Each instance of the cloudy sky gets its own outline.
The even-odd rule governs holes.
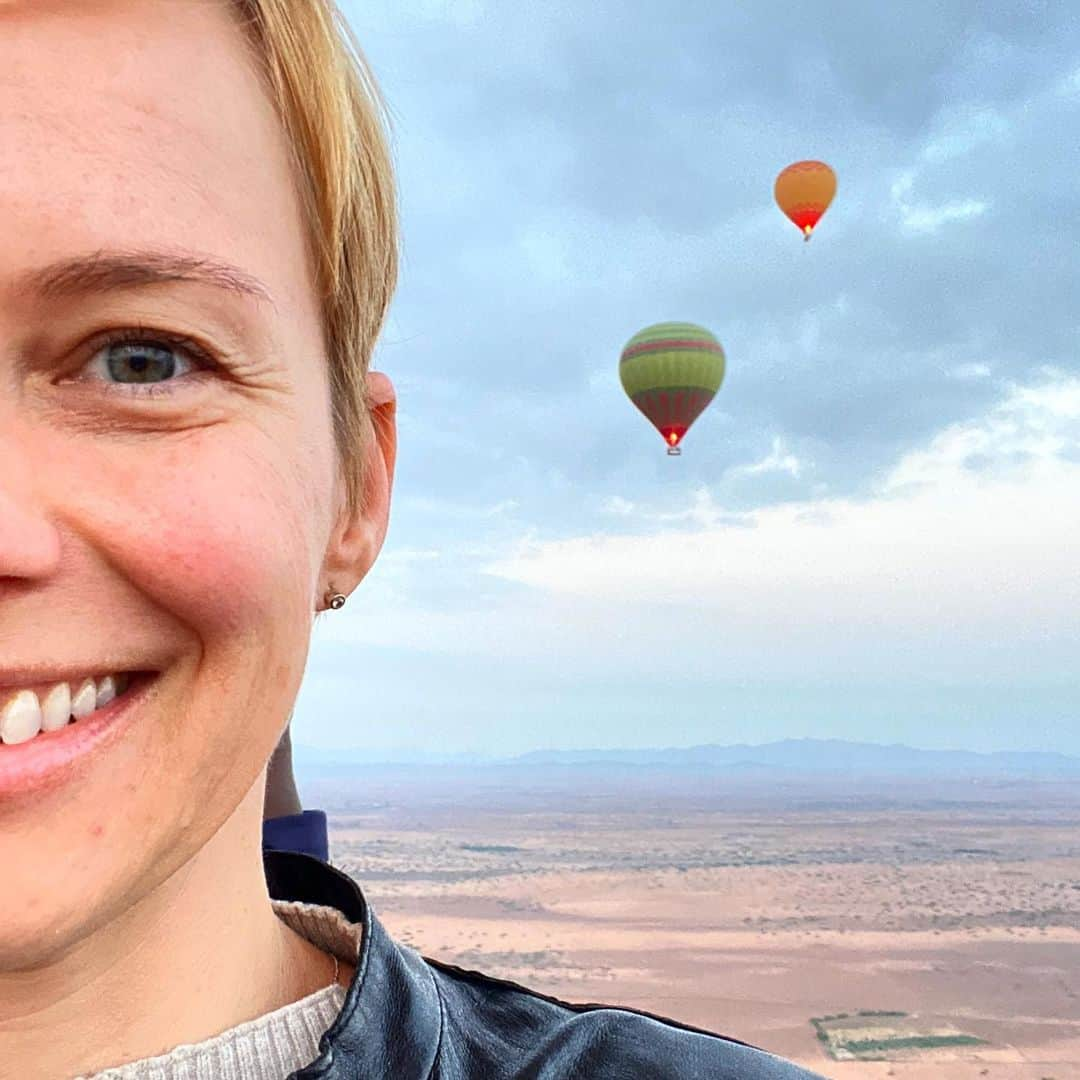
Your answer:
[[[375,362],[398,386],[400,452],[390,535],[376,568],[342,611],[320,618],[295,718],[294,741],[392,756],[409,751],[510,754],[542,747],[667,746],[819,736],[941,747],[1080,750],[1080,25],[1071,2],[746,3],[652,0],[522,3],[510,0],[344,0],[343,5],[391,106],[403,215],[402,281]],[[675,457],[623,394],[617,373],[620,348],[642,326],[669,318],[708,325],[728,352],[726,381]],[[838,196],[809,245],[773,204],[772,181],[782,166],[805,157],[827,160],[839,174]]]

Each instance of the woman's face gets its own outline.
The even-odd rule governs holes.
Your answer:
[[[99,676],[119,669],[160,671],[150,693],[56,786],[12,781],[0,760],[0,865],[3,869],[4,918],[0,921],[0,969],[55,954],[153,888],[208,841],[258,782],[302,679],[313,615],[328,581],[346,592],[371,565],[385,528],[385,489],[365,519],[343,521],[317,301],[284,134],[226,3],[138,0],[0,0],[0,622],[0,686],[25,683],[18,668]],[[167,259],[190,259],[182,280],[161,280]],[[240,271],[191,271],[202,258]],[[30,743],[0,747],[0,758],[32,748]]]

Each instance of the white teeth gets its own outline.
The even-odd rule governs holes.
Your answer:
[[[0,712],[0,741],[7,744],[14,744],[27,741],[37,735],[41,729],[42,715],[37,696],[33,691],[20,691]]]
[[[72,698],[71,713],[76,720],[81,719],[95,710],[97,706],[97,690],[93,678],[86,678]]]
[[[96,696],[96,708],[100,708],[115,698],[117,693],[116,682],[112,675],[107,675],[98,682]]]
[[[7,700],[0,711],[0,743],[13,744],[27,741],[42,731],[49,732],[62,730],[72,718],[78,721],[106,705],[129,688],[131,678],[127,673],[115,676],[109,674],[96,681],[89,677],[83,680],[74,695],[68,682],[59,683],[52,687],[41,701],[33,690],[18,691]]]
[[[41,729],[48,732],[61,729],[67,725],[70,719],[71,711],[71,697],[69,685],[65,682],[57,684],[48,694],[41,703],[42,719]]]

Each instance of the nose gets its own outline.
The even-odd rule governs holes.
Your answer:
[[[34,464],[35,448],[25,429],[12,415],[13,410],[0,408],[0,596],[6,579],[33,578],[45,574],[54,568],[60,557],[60,539],[58,531],[47,515],[47,506],[41,484],[34,479]]]

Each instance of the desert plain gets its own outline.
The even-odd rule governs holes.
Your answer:
[[[826,1077],[919,1080],[1075,1080],[1080,1077],[1080,794],[1074,781],[1046,779],[783,777],[755,771],[729,775],[625,769],[477,769],[419,766],[370,768],[304,783],[305,804],[328,810],[332,861],[359,881],[377,916],[396,938],[431,958],[520,983],[568,1001],[622,1004],[733,1037],[797,1061]]]

